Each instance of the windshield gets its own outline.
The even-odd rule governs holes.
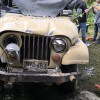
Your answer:
[[[77,5],[77,1],[82,1],[80,0],[0,0],[6,3],[7,1],[11,1],[14,6],[17,6],[19,10],[20,10],[22,14],[26,15],[41,16],[48,16],[55,17],[66,7],[71,5],[72,9],[75,5],[76,3]]]

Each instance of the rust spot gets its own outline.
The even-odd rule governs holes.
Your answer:
[[[60,61],[61,58],[60,57],[58,54],[56,54],[52,56],[52,60],[56,62]]]

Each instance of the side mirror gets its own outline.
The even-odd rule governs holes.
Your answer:
[[[71,10],[64,10],[59,14],[62,16],[70,16],[70,18],[73,14],[73,11]]]

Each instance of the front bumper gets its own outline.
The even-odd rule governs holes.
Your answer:
[[[36,82],[51,83],[61,83],[59,84],[66,82],[68,82],[71,75],[72,77],[72,75],[75,76],[76,80],[78,77],[79,79],[80,73],[76,72],[69,73],[65,73],[67,74],[63,73],[49,74],[45,73],[47,74],[42,73],[44,74],[40,74],[26,73],[9,73],[1,71],[0,72],[0,80],[2,80],[8,82],[13,82],[11,83],[16,82],[32,82],[36,83]]]

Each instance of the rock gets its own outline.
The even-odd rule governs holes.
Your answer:
[[[73,100],[100,100],[100,98],[98,97],[94,94],[88,91],[81,91],[79,95],[75,97],[75,99]]]

